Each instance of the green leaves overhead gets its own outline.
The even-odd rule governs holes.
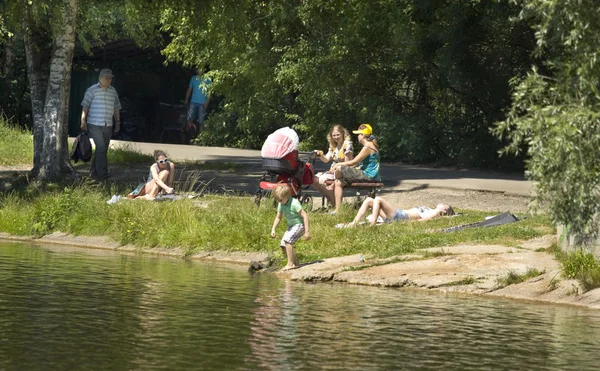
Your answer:
[[[590,0],[531,0],[521,2],[524,10],[522,16],[536,18],[537,55],[547,57],[540,68],[535,68],[523,79],[515,82],[514,101],[508,118],[497,126],[495,133],[499,136],[507,138],[509,143],[504,152],[517,153],[526,148],[530,158],[527,165],[529,175],[536,183],[536,193],[535,206],[548,206],[554,223],[569,224],[574,232],[598,232],[599,228],[595,219],[600,209],[599,187],[600,179],[600,159],[597,153],[600,146],[600,96],[598,92],[600,73],[598,62],[600,39],[600,3]]]
[[[212,114],[202,138],[207,144],[259,145],[268,133],[278,127],[289,125],[300,131],[304,144],[310,147],[324,145],[324,134],[333,123],[340,123],[351,128],[365,121],[374,123],[376,132],[382,139],[383,154],[388,160],[429,161],[448,161],[456,163],[497,165],[496,149],[501,145],[488,131],[493,122],[503,118],[503,110],[509,103],[508,79],[528,69],[533,42],[532,34],[526,22],[510,21],[521,9],[505,2],[458,1],[447,3],[435,0],[323,1],[287,1],[265,2],[224,0],[198,3],[189,1],[163,2],[158,16],[162,30],[168,33],[170,43],[163,51],[169,61],[177,61],[189,66],[210,65],[214,93],[223,99],[218,111]],[[225,136],[232,136],[238,138],[228,144],[219,141]]]
[[[188,67],[209,66],[214,106],[200,139],[203,144],[258,148],[273,129],[292,125],[299,133],[306,149],[325,146],[325,134],[334,123],[353,128],[362,122],[373,123],[385,160],[491,167],[519,166],[519,161],[497,157],[497,151],[503,144],[488,132],[494,122],[503,119],[510,102],[509,79],[524,74],[530,67],[534,40],[529,18],[517,19],[523,7],[505,1],[373,0],[254,1],[250,0],[111,0],[103,1],[81,0],[78,29],[82,45],[122,37],[133,37],[142,46],[160,46],[168,62],[178,62]],[[35,4],[51,4],[53,0]]]

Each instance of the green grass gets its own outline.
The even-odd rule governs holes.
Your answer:
[[[28,131],[11,124],[5,116],[0,115],[0,166],[32,165],[33,161],[33,140],[32,133]],[[152,156],[143,154],[127,146],[126,147],[110,149],[108,153],[108,160],[110,164],[133,164],[146,163],[150,164],[154,161]],[[89,163],[79,162],[74,166],[78,167],[85,166],[89,166]],[[73,144],[69,143],[69,152]]]
[[[267,251],[279,254],[278,242],[285,229],[285,222],[279,226],[277,239],[270,239],[269,234],[275,213],[274,207],[264,205],[257,207],[251,197],[209,195],[199,199],[160,203],[127,200],[116,205],[109,205],[105,202],[114,194],[126,195],[137,184],[115,183],[92,184],[84,182],[73,185],[51,183],[40,186],[20,184],[9,193],[0,194],[0,231],[18,235],[43,235],[58,231],[77,235],[108,236],[123,244],[133,244],[143,248],[163,247],[168,248],[179,247],[189,254],[205,250],[249,251]],[[438,232],[442,228],[483,220],[490,212],[460,210],[462,216],[433,220],[425,223],[415,222],[397,223],[370,228],[334,229],[335,224],[352,220],[356,211],[345,204],[337,216],[310,212],[309,217],[312,240],[298,242],[296,249],[298,257],[303,261],[360,253],[371,258],[384,259],[415,252],[423,248],[452,246],[460,243],[501,244],[516,247],[523,241],[555,232],[545,216],[532,217],[520,222],[493,228],[472,228],[450,233]],[[16,165],[31,164],[33,148],[31,134],[10,125],[6,118],[0,118],[0,165]],[[189,179],[179,185],[179,191],[190,191],[201,170],[236,171],[245,166],[229,162],[184,162],[179,163],[192,171]],[[125,147],[109,151],[109,164],[152,164],[152,157]],[[425,257],[435,257],[440,252],[425,254]],[[90,166],[81,162],[78,166]]]
[[[588,291],[600,287],[600,261],[594,257],[595,256],[581,248],[571,252],[563,252],[555,243],[551,248],[561,265],[563,277],[570,279],[575,279],[579,281],[585,291]]]
[[[32,133],[14,125],[4,116],[0,115],[0,166],[12,166],[27,165],[31,166],[33,162],[33,140]],[[108,164],[115,165],[151,164],[154,161],[153,156],[142,153],[128,145],[117,148],[111,148],[108,152]],[[245,167],[245,165],[227,161],[212,161],[206,162],[182,161],[180,164],[187,167],[191,167],[195,170],[209,170],[235,172]],[[77,168],[84,167],[89,167],[89,163],[79,162],[73,165]],[[72,142],[69,142],[69,153],[72,147]]]
[[[119,148],[112,148],[108,150],[107,156],[109,164],[151,164],[154,160],[152,155],[143,154],[140,152],[131,148],[128,144],[123,147]]]
[[[251,196],[241,197],[211,195],[193,200],[186,199],[175,202],[149,202],[141,200],[128,200],[115,205],[105,204],[112,194],[127,194],[129,187],[104,184],[84,184],[66,187],[51,184],[40,190],[31,187],[0,196],[0,231],[18,235],[42,235],[58,231],[79,235],[99,236],[106,235],[123,244],[133,244],[143,248],[164,247],[169,248],[178,247],[189,253],[208,250],[243,251],[267,251],[279,254],[278,242],[285,229],[285,222],[279,226],[277,239],[271,239],[269,235],[276,209],[269,206],[256,207]],[[493,228],[469,229],[451,233],[440,233],[433,230],[483,219],[489,212],[461,210],[462,216],[436,220],[425,223],[415,222],[397,223],[370,228],[334,229],[334,224],[352,219],[355,209],[343,207],[339,216],[333,216],[322,213],[309,213],[311,241],[298,241],[296,250],[301,262],[359,253],[374,258],[387,258],[417,251],[423,248],[450,246],[461,243],[476,243],[516,245],[525,240],[554,232],[546,217],[535,216],[521,222]]]
[[[522,274],[517,273],[513,271],[510,271],[507,276],[498,279],[496,287],[498,289],[511,285],[521,283],[531,278],[536,277],[544,273],[544,272],[538,270],[533,268],[528,268],[526,272]]]
[[[7,166],[30,165],[33,163],[33,140],[31,132],[28,131],[11,124],[7,118],[0,113],[0,166]]]

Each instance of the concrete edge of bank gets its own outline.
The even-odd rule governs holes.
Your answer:
[[[560,280],[553,290],[548,290],[548,282],[552,282],[560,271],[554,263],[539,276],[520,283],[497,289],[482,289],[481,285],[447,286],[434,284],[439,277],[436,273],[427,275],[421,271],[414,275],[406,272],[407,268],[415,268],[417,264],[422,264],[424,260],[406,261],[407,265],[396,263],[378,266],[354,272],[350,269],[360,263],[356,256],[323,259],[319,264],[307,265],[295,270],[284,272],[277,272],[279,276],[298,281],[340,283],[360,285],[434,291],[443,293],[466,294],[520,300],[540,303],[568,305],[589,308],[600,309],[600,289],[580,293],[581,288],[576,280]],[[28,236],[17,236],[6,233],[0,233],[0,239],[9,242],[19,242],[111,251],[125,253],[138,253],[184,259],[203,260],[201,261],[236,265],[239,269],[244,265],[249,266],[253,262],[264,262],[269,260],[270,254],[266,252],[247,253],[241,252],[209,251],[188,255],[181,249],[173,248],[142,248],[131,245],[121,245],[105,237],[74,236],[59,232],[39,238]],[[467,254],[463,255],[444,256],[427,260],[433,262],[437,259],[459,260],[463,257],[479,258]],[[505,251],[506,256],[517,257],[519,251]],[[483,278],[492,283],[495,278],[493,274]],[[479,257],[486,257],[490,254],[483,254]],[[532,263],[536,257],[529,257]],[[530,254],[531,250],[523,253]]]

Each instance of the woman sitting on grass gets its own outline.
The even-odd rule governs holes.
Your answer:
[[[147,182],[145,186],[145,199],[150,200],[154,200],[159,193],[163,193],[170,194],[174,192],[174,189],[172,188],[175,170],[175,164],[169,161],[164,151],[160,150],[154,150],[154,158],[156,162],[150,167],[150,171]]]
[[[391,205],[391,203],[381,197],[378,196],[374,198],[370,197],[366,198],[353,221],[349,223],[335,225],[339,228],[353,227],[358,225],[367,212],[372,208],[373,212],[369,225],[374,226],[377,222],[379,215],[386,221],[395,222],[405,220],[412,220],[427,221],[442,216],[450,216],[456,214],[450,205],[439,204],[433,209],[423,206],[415,207],[407,210],[397,209]]]

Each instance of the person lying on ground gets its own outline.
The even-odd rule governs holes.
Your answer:
[[[172,188],[175,171],[175,164],[169,161],[165,153],[161,150],[154,150],[154,158],[156,162],[151,166],[147,182],[145,188],[145,199],[149,200],[153,200],[157,197],[159,193],[163,193],[170,194],[174,193],[174,189]]]
[[[450,205],[439,204],[433,209],[423,206],[415,207],[407,210],[401,209],[396,209],[390,202],[378,196],[374,198],[368,197],[362,204],[353,221],[349,223],[341,225],[343,227],[352,227],[358,225],[368,211],[372,209],[373,213],[369,225],[374,226],[380,216],[384,220],[393,222],[405,220],[410,220],[427,221],[442,216],[450,216],[456,214]]]
[[[314,152],[319,159],[325,163],[333,162],[332,166],[340,162],[349,161],[353,159],[353,147],[349,131],[341,125],[335,124],[331,129],[327,136],[327,138],[329,145],[329,149],[327,153],[325,153],[321,150],[315,150]],[[319,173],[314,179],[313,186],[319,193],[326,197],[331,197],[327,199],[332,206],[336,202],[332,196],[332,192],[327,192],[327,190],[332,191],[332,187],[328,188],[325,184],[326,181],[335,179],[333,172],[330,167],[330,170],[323,173]]]
[[[352,132],[358,135],[359,142],[363,147],[356,157],[351,160],[335,163],[331,169],[334,173],[335,178],[333,191],[327,189],[324,193],[328,199],[335,199],[335,210],[330,214],[337,214],[343,199],[343,187],[356,182],[376,182],[380,181],[379,167],[380,161],[379,145],[376,139],[373,135],[372,127],[368,124],[361,124],[357,130]]]

